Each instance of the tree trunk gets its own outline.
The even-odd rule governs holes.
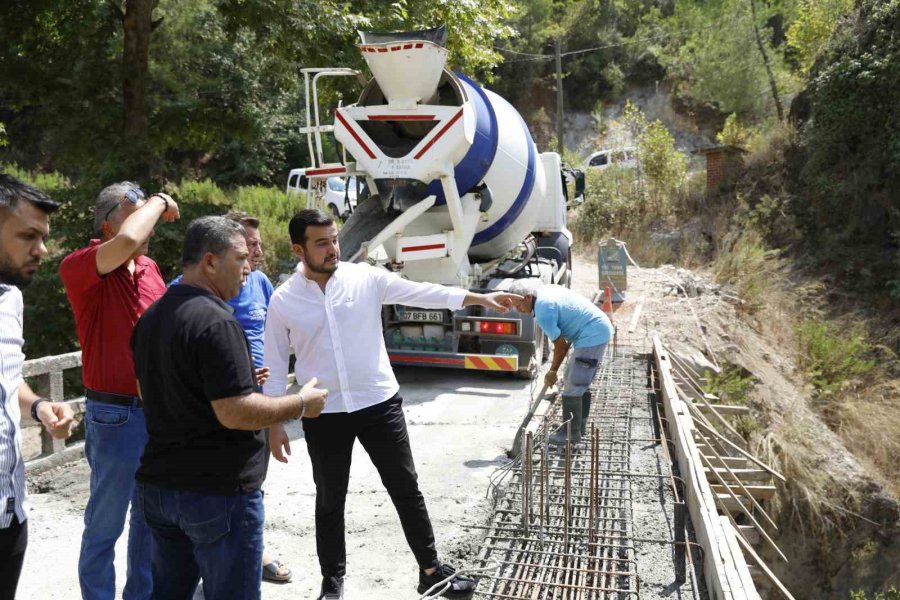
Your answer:
[[[784,122],[784,113],[782,103],[779,94],[777,84],[768,54],[765,49],[765,46],[759,28],[755,0],[749,0],[751,6],[753,26],[757,44],[765,65],[773,98],[775,105],[779,121]]]
[[[149,70],[148,63],[149,46],[152,27],[152,13],[154,0],[126,0],[123,20],[124,40],[123,65],[123,88],[125,148],[131,148],[139,157],[148,150],[147,145],[148,121],[146,94],[146,83]]]

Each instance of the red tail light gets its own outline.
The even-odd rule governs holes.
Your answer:
[[[460,322],[459,330],[463,332],[471,331],[474,333],[497,335],[518,335],[518,321],[486,321],[472,319]]]

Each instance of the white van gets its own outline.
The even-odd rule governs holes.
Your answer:
[[[636,148],[632,147],[618,149],[605,149],[591,154],[586,161],[586,168],[593,169],[605,169],[612,165],[623,168],[637,168]]]
[[[307,195],[311,180],[313,187],[312,194],[316,203],[310,203],[310,208],[317,207],[329,212],[335,219],[346,219],[356,206],[357,200],[357,188],[355,176],[350,176],[345,179],[338,176],[332,176],[325,178],[310,178],[305,175],[306,169],[292,169],[289,173],[286,189],[286,193]]]

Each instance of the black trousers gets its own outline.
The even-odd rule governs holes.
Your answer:
[[[346,556],[344,511],[354,442],[358,438],[378,471],[382,481],[398,513],[407,542],[420,568],[424,569],[439,566],[433,531],[424,500],[419,488],[400,396],[396,395],[385,402],[351,413],[321,414],[317,419],[302,419],[317,492],[315,514],[317,551],[323,576],[345,576]]]
[[[27,545],[28,533],[27,521],[21,522],[14,516],[9,528],[0,529],[0,600],[14,600]]]

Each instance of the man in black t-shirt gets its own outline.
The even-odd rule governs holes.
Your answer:
[[[266,474],[267,452],[264,428],[291,418],[316,418],[324,406],[327,390],[317,389],[315,377],[299,393],[270,399],[258,392],[249,344],[227,301],[237,295],[250,270],[243,226],[222,217],[204,217],[191,222],[185,234],[182,260],[184,272],[180,285],[173,286],[137,321],[131,341],[139,392],[143,402],[149,437],[137,474],[139,507],[154,535],[152,566],[154,597],[169,600],[190,600],[201,576],[206,600],[258,600],[260,596],[263,519],[261,486]]]

